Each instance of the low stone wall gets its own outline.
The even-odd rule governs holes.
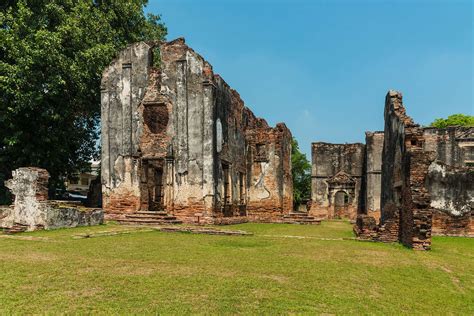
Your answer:
[[[46,224],[45,229],[53,229],[67,227],[92,226],[104,224],[104,214],[102,209],[92,208],[83,208],[78,206],[65,204],[60,204],[53,202],[48,202],[48,207],[46,215]]]
[[[474,212],[470,212],[459,215],[453,215],[443,211],[434,209],[433,211],[432,226],[432,235],[437,236],[453,236],[470,237],[474,237]]]
[[[397,242],[399,237],[399,220],[398,216],[394,216],[387,220],[383,224],[377,225],[376,219],[372,216],[364,214],[359,214],[357,217],[355,226],[354,227],[354,232],[359,240],[366,240],[382,242]]]
[[[14,204],[10,207],[4,207],[0,209],[0,227],[8,229],[18,225],[29,231],[40,229],[51,229],[67,227],[86,226],[102,224],[104,219],[103,213],[102,209],[86,208],[74,203],[64,201],[48,201],[48,183],[49,175],[47,171],[43,169],[30,167],[16,169],[13,173],[13,178],[6,182],[6,186],[11,190],[15,197]]]

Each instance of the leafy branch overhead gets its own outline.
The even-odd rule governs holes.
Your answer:
[[[23,1],[8,1],[1,5],[0,23],[0,179],[10,176],[11,170],[21,166],[36,166],[46,168],[51,174],[53,183],[59,183],[61,178],[67,174],[87,168],[91,159],[97,155],[98,123],[100,112],[100,82],[102,72],[118,51],[129,43],[142,40],[165,39],[166,29],[157,15],[145,15],[143,10],[147,2],[143,0],[123,1],[56,1],[47,0]],[[2,199],[2,183],[0,183],[0,204]]]

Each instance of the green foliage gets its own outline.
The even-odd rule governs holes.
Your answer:
[[[98,124],[100,113],[100,82],[103,69],[110,63],[117,51],[129,43],[142,40],[163,39],[167,31],[157,15],[145,16],[143,10],[147,0],[118,1],[86,0],[22,0],[7,2],[1,5],[0,21],[0,173],[3,178],[9,178],[12,169],[22,166],[37,166],[45,168],[50,172],[52,187],[62,182],[61,178],[71,172],[87,169],[89,160],[97,155]]]
[[[445,119],[441,118],[435,119],[435,121],[430,124],[430,126],[440,128],[445,128],[449,126],[459,126],[474,127],[474,116],[467,115],[463,114],[454,114],[449,116],[447,117],[449,118]]]
[[[292,165],[293,189],[294,193],[294,205],[296,206],[301,203],[305,199],[310,199],[311,190],[311,165],[306,156],[306,155],[300,152],[298,143],[294,137],[292,143],[292,155],[291,159]]]

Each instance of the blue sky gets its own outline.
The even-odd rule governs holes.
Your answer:
[[[285,122],[299,142],[302,150],[309,156],[311,142],[320,141],[340,143],[365,141],[365,130],[383,130],[383,110],[385,94],[390,89],[402,90],[407,111],[419,124],[428,124],[435,118],[455,113],[474,114],[473,95],[473,2],[450,0],[363,1],[321,0],[226,0],[150,0],[146,11],[161,15],[168,28],[168,40],[184,36],[187,43],[213,65],[214,71],[222,76],[228,84],[238,91],[245,102],[256,115],[263,117],[271,124]]]

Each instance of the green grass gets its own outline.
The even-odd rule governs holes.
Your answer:
[[[433,239],[433,250],[429,252],[416,252],[395,244],[383,244],[348,240],[352,235],[350,223],[334,220],[318,226],[307,226],[276,224],[245,224],[223,227],[221,229],[240,229],[253,232],[254,236],[218,236],[150,231],[75,240],[72,235],[105,231],[127,229],[116,225],[27,233],[34,240],[0,239],[0,314],[112,313],[127,314],[227,314],[232,313],[257,314],[449,314],[474,315],[474,239],[439,237]]]

